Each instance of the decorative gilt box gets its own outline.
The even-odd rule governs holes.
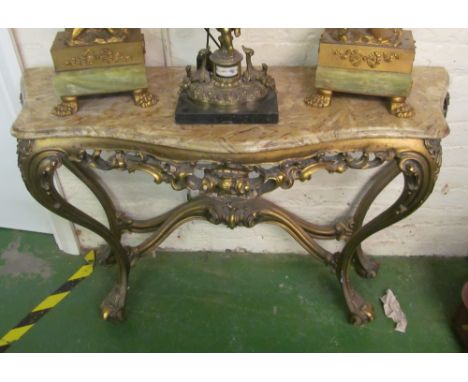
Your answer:
[[[412,86],[412,73],[415,54],[415,43],[411,31],[396,29],[384,29],[370,28],[354,29],[343,28],[339,29],[326,29],[321,37],[315,83],[318,93],[315,97],[309,97],[305,102],[316,107],[325,107],[329,106],[333,92],[339,92],[386,97],[390,98],[390,112],[398,117],[407,118],[412,116],[413,110],[406,102]]]
[[[54,108],[53,113],[58,116],[64,116],[74,114],[78,109],[77,97],[82,96],[124,92],[132,92],[135,103],[143,108],[153,105],[156,101],[155,97],[148,92],[148,84],[145,65],[145,48],[144,37],[140,29],[114,28],[71,28],[57,34],[51,49],[51,53],[55,69],[53,84],[56,94],[62,99],[62,103]]]

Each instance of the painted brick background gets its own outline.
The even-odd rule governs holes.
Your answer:
[[[443,164],[438,182],[432,195],[422,208],[407,219],[374,236],[363,244],[371,253],[381,255],[468,255],[468,29],[413,29],[417,47],[416,65],[445,66],[449,72],[451,79],[450,89],[451,101],[448,118],[452,133],[443,142]],[[374,171],[350,171],[342,175],[317,173],[309,183],[297,183],[290,191],[277,190],[266,197],[303,217],[317,222],[330,223],[338,216],[346,216],[362,186]],[[181,227],[163,244],[163,248],[174,248],[184,250],[230,250],[264,252],[284,252],[305,253],[281,228],[270,225],[260,225],[251,229],[238,228],[231,231],[222,226],[216,226],[196,221]],[[310,66],[316,63],[320,29],[243,29],[241,37],[235,41],[236,46],[246,45],[255,49],[254,64],[259,65],[262,61],[272,65]],[[109,190],[119,198],[121,207],[132,212],[132,217],[147,217],[164,211],[185,201],[186,192],[172,192],[167,185],[156,186],[145,174],[107,173],[104,178]],[[144,29],[147,51],[147,65],[154,66],[193,64],[198,50],[205,44],[205,32],[200,29]],[[24,67],[52,66],[49,50],[57,29],[15,29],[15,36]],[[105,221],[103,212],[90,193],[71,175],[61,170],[60,179],[66,196],[69,200]],[[373,216],[392,203],[398,195],[402,185],[401,179],[397,179],[377,200],[369,216]],[[99,240],[96,236],[84,229],[78,229],[82,246],[94,246]],[[141,239],[134,235],[127,238],[130,243]],[[337,245],[328,241],[325,246],[332,248]]]

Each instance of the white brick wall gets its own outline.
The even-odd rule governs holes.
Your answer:
[[[444,158],[439,180],[434,192],[421,209],[407,219],[369,239],[363,244],[371,253],[379,255],[468,255],[468,90],[468,29],[413,29],[417,46],[416,65],[439,65],[447,68],[451,78],[450,92],[451,98],[448,119],[451,129],[451,135],[443,141]],[[296,185],[289,191],[278,190],[270,194],[268,198],[306,218],[320,222],[331,222],[336,214],[344,216],[360,188],[373,171],[349,171],[342,175],[318,173],[311,182]],[[192,222],[180,228],[164,243],[163,247],[187,250],[245,250],[259,252],[304,252],[285,232],[272,225],[260,225],[252,229],[239,228],[231,231],[222,226],[213,226],[203,222]],[[244,29],[236,45],[244,44],[255,49],[254,64],[265,62],[271,65],[315,65],[321,29]],[[170,191],[168,186],[156,186],[145,174],[132,174],[109,173],[104,175],[108,186],[120,198],[122,208],[135,211],[135,217],[148,217],[183,202],[186,193]],[[205,35],[201,29],[144,29],[147,48],[147,64],[151,66],[193,64],[199,48],[204,45]],[[15,34],[25,67],[51,66],[49,49],[56,31],[51,29],[16,29]],[[80,186],[73,176],[62,170],[61,177],[67,198],[103,220],[103,214],[99,206],[87,190]],[[373,216],[393,202],[401,188],[401,179],[393,183],[378,199],[372,211]],[[97,237],[81,228],[80,237],[84,246],[94,246],[97,242]],[[141,194],[141,199],[133,197],[137,192]],[[129,241],[135,242],[137,237],[130,237]]]

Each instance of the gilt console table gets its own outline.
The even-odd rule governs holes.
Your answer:
[[[11,131],[18,140],[19,167],[28,190],[36,200],[49,210],[100,235],[107,242],[118,267],[118,277],[115,285],[101,305],[103,318],[122,319],[128,288],[128,277],[133,260],[154,249],[177,227],[192,219],[204,219],[215,224],[223,223],[231,228],[241,225],[249,227],[266,222],[276,224],[283,228],[310,253],[335,270],[352,322],[361,324],[373,319],[372,306],[357,293],[350,281],[350,269],[353,264],[361,276],[374,277],[379,264],[362,252],[361,244],[366,238],[406,217],[420,207],[433,190],[441,163],[440,140],[450,132],[444,117],[447,101],[448,74],[442,67],[417,67],[414,71],[414,86],[409,101],[416,111],[412,119],[400,119],[388,114],[384,100],[367,97],[337,96],[331,107],[323,109],[309,108],[302,100],[313,90],[314,68],[272,68],[278,91],[280,122],[276,125],[175,125],[174,115],[179,85],[185,73],[182,68],[148,68],[150,90],[161,99],[155,107],[148,109],[135,108],[127,95],[84,99],[79,113],[65,118],[54,117],[50,112],[57,101],[51,86],[52,70],[45,68],[26,70],[23,80],[23,109]],[[319,225],[308,222],[263,198],[262,194],[281,188],[288,189],[297,181],[308,181],[314,172],[321,169],[339,174],[349,169],[366,169],[378,166],[381,170],[373,176],[351,218],[328,225]],[[101,183],[98,172],[113,170],[149,172],[156,183],[167,182],[177,191],[184,190],[198,191],[197,196],[168,212],[147,220],[132,219],[130,211],[119,211]],[[107,227],[65,200],[54,186],[54,175],[60,166],[65,166],[91,190],[104,208],[108,221]],[[404,176],[404,186],[400,197],[382,213],[363,225],[367,211],[380,192],[400,173]],[[125,232],[154,233],[135,247],[125,247],[120,240]],[[314,239],[344,240],[343,250],[333,254],[319,245]]]

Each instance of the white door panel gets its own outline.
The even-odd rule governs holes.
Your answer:
[[[62,219],[51,214],[31,197],[23,182],[17,165],[16,140],[10,133],[10,129],[21,108],[20,99],[20,89],[21,69],[19,60],[17,56],[13,39],[8,29],[0,28],[0,155],[0,227],[48,233],[53,233],[60,248],[70,253],[77,253],[77,246],[72,225]]]

